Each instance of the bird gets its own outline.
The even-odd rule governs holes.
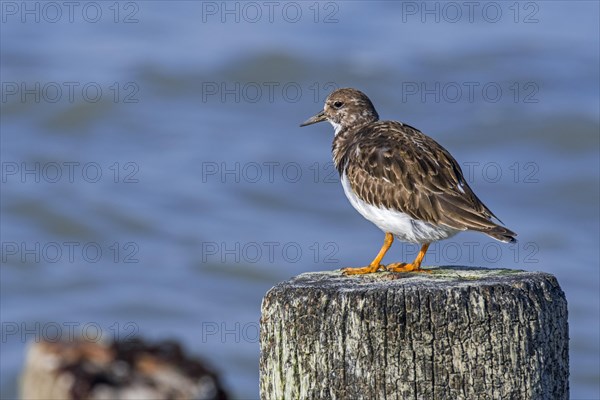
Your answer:
[[[323,110],[302,123],[300,128],[327,120],[335,128],[332,149],[333,161],[339,175],[344,192],[351,205],[365,218],[373,223],[385,233],[384,243],[377,255],[370,264],[364,267],[341,269],[345,275],[369,274],[382,270],[393,272],[431,272],[421,266],[430,244],[453,236],[462,231],[478,231],[504,243],[515,243],[517,234],[506,227],[475,194],[466,181],[459,164],[445,148],[433,139],[412,126],[394,120],[381,120],[371,100],[361,91],[351,88],[342,88],[334,91],[326,98]],[[395,239],[421,245],[417,258],[411,263],[400,262],[383,265],[382,260]]]

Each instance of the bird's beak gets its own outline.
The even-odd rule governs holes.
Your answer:
[[[324,121],[327,119],[324,111],[322,111],[310,118],[301,124],[300,127],[302,127],[320,122]]]

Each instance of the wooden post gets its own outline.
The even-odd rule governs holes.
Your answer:
[[[381,272],[362,276],[344,276],[339,271],[307,273],[272,287],[263,300],[261,324],[260,395],[264,399],[569,399],[569,387],[567,301],[554,276],[546,273],[511,270],[458,267],[441,267],[427,274]]]

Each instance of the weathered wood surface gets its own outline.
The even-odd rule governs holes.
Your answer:
[[[151,344],[137,339],[117,342],[111,344],[81,340],[76,340],[69,342],[39,342],[30,344],[25,367],[21,379],[20,397],[24,400],[76,400],[80,399],[99,400],[135,399],[172,400],[192,399],[197,400],[225,400],[227,396],[220,385],[217,377],[198,359],[186,356],[178,344],[168,341]]]
[[[569,385],[567,301],[554,276],[546,273],[460,267],[442,267],[432,270],[431,274],[400,274],[384,272],[362,276],[343,276],[339,271],[302,274],[271,289],[263,299],[261,324],[260,391],[262,399],[569,399]]]

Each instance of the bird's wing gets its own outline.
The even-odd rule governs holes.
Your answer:
[[[515,233],[492,222],[491,218],[495,216],[476,196],[466,182],[459,164],[442,146],[415,128],[397,122],[383,121],[368,126],[359,131],[348,148],[346,160],[351,156],[354,162],[346,164],[346,172],[350,185],[359,198],[371,205],[398,210],[415,219],[437,224],[443,224],[454,229],[463,230],[469,229],[509,236]]]

